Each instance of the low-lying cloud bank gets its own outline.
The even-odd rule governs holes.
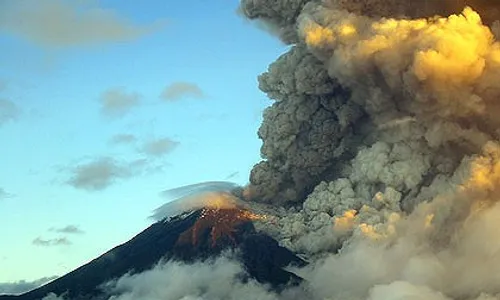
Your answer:
[[[32,281],[27,281],[23,280],[15,282],[4,283],[0,283],[0,295],[4,294],[15,295],[21,294],[25,292],[29,291],[49,282],[59,277],[57,276],[53,276],[51,277],[45,277]]]

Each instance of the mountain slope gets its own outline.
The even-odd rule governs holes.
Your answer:
[[[19,300],[30,300],[41,299],[49,293],[54,293],[58,295],[65,293],[66,297],[73,300],[86,299],[104,299],[108,298],[98,286],[115,278],[119,278],[128,272],[139,273],[151,268],[162,259],[171,259],[186,262],[191,262],[215,257],[225,250],[230,249],[238,250],[238,257],[244,266],[249,277],[278,289],[286,283],[300,283],[300,278],[282,268],[290,264],[303,265],[303,261],[285,248],[279,246],[277,242],[268,236],[255,231],[251,218],[245,217],[245,211],[238,209],[200,209],[184,215],[155,223],[129,241],[111,250],[83,266],[39,288],[18,296],[0,296],[2,300],[14,299]]]

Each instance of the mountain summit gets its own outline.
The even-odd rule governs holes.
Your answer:
[[[158,221],[127,242],[114,248],[85,265],[41,287],[18,296],[0,296],[2,300],[14,299],[21,300],[39,300],[51,294],[73,300],[94,299],[108,299],[115,295],[105,288],[106,284],[127,274],[137,274],[151,269],[161,262],[172,261],[192,263],[214,259],[228,252],[242,265],[245,272],[240,279],[242,283],[251,280],[266,284],[272,289],[277,290],[286,285],[299,283],[301,278],[283,268],[289,265],[303,266],[305,262],[277,243],[273,238],[256,231],[253,221],[263,217],[224,199],[227,195],[217,198],[213,193],[209,195],[218,201],[205,201],[203,206],[174,216],[170,216]]]

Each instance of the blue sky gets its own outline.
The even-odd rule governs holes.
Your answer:
[[[63,274],[88,261],[146,228],[150,222],[147,218],[153,209],[165,202],[159,192],[177,186],[211,180],[229,180],[245,185],[252,165],[259,160],[260,140],[256,137],[262,111],[270,102],[258,89],[257,76],[286,49],[276,39],[236,14],[237,0],[134,1],[112,0],[3,0],[0,4],[0,160],[0,238],[0,283],[26,281]]]

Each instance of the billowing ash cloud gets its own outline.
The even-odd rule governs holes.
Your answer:
[[[260,89],[277,101],[265,111],[259,135],[263,141],[262,154],[265,159],[252,169],[249,185],[244,192],[246,199],[268,203],[277,208],[274,220],[260,227],[291,249],[308,257],[312,264],[299,272],[308,281],[304,288],[313,294],[312,299],[497,299],[500,294],[498,254],[500,249],[494,234],[499,222],[492,217],[498,213],[500,189],[500,124],[499,113],[500,45],[498,38],[499,1],[465,1],[472,7],[465,7],[464,1],[343,1],[272,1],[242,0],[241,11],[251,19],[257,19],[281,30],[281,39],[291,44],[289,52],[281,56],[259,79]]]
[[[498,112],[494,100],[498,92],[496,85],[496,51],[495,36],[489,28],[482,25],[480,17],[469,8],[461,15],[429,20],[378,19],[347,12],[345,8],[355,12],[365,7],[375,9],[383,2],[357,1],[359,8],[353,9],[349,3],[344,8],[342,1],[333,1],[323,4],[313,1],[306,4],[293,25],[298,31],[298,43],[271,65],[268,71],[259,77],[260,88],[277,102],[267,109],[259,133],[264,143],[261,154],[267,159],[253,169],[251,177],[251,194],[266,201],[300,201],[315,185],[331,174],[337,173],[346,168],[340,163],[355,156],[360,146],[371,147],[375,142],[394,144],[398,140],[408,145],[409,138],[420,147],[419,156],[426,152],[441,153],[452,148],[451,144],[458,143],[464,151],[457,156],[476,151],[496,134],[497,122],[495,116]],[[263,10],[266,4],[258,2],[262,5],[253,9]],[[467,124],[462,123],[464,118],[470,120]]]
[[[246,0],[241,2],[239,12],[251,20],[263,21],[265,28],[269,29],[272,32],[277,34],[281,39],[287,43],[292,43],[297,41],[297,34],[295,30],[294,25],[296,19],[300,13],[302,8],[309,0],[277,1],[270,2],[265,0]]]

